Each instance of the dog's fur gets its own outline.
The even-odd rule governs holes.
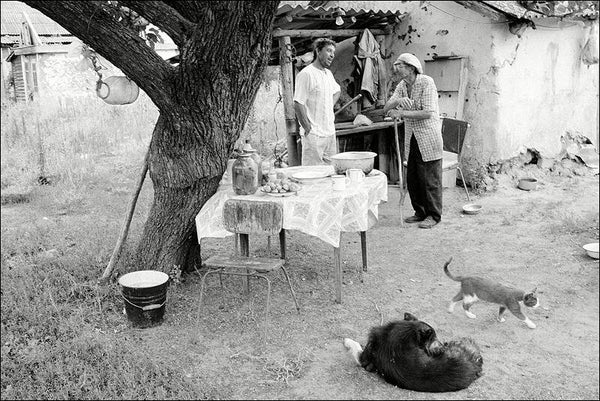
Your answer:
[[[348,338],[344,339],[344,344],[349,350],[357,363],[368,371],[378,373],[389,383],[405,389],[428,392],[444,392],[461,390],[467,387],[481,375],[483,360],[478,346],[469,338],[442,343],[437,338],[435,330],[428,324],[419,320],[410,313],[405,313],[403,321],[394,321],[382,326],[373,327],[370,331],[367,344],[363,351],[359,343]]]

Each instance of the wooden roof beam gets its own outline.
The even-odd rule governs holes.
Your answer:
[[[275,29],[273,32],[273,38],[288,37],[293,38],[306,37],[304,38],[315,37],[324,37],[328,36],[339,37],[351,37],[360,35],[365,29],[319,29],[293,30]],[[387,27],[384,29],[369,29],[373,35],[386,35],[391,33],[391,27]]]

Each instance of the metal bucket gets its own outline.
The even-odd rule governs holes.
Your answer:
[[[151,270],[142,270],[128,273],[120,277],[118,281],[121,287],[122,292],[122,296],[125,302],[125,309],[127,317],[134,327],[144,328],[159,325],[163,319],[167,297],[167,291],[169,280],[169,276],[163,272]]]

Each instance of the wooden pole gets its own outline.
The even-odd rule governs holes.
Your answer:
[[[148,168],[149,149],[148,148],[135,191],[130,201],[127,214],[124,220],[120,235],[109,262],[102,275],[99,280],[100,283],[108,281],[114,269],[115,264],[119,257],[128,234],[129,227],[134,213],[136,203],[145,179]]]
[[[328,29],[317,29],[307,30],[309,29],[287,30],[278,28],[273,30],[272,34],[274,38],[290,37],[299,38],[329,37],[352,37],[357,36],[363,33],[364,29],[334,29],[336,30]],[[384,29],[370,29],[371,33],[376,36],[379,35],[386,35],[392,32],[392,26],[388,26]]]
[[[291,47],[291,41],[289,36],[279,37],[280,61],[281,75],[282,79],[283,101],[284,111],[286,126],[288,161],[288,166],[295,166],[300,165],[296,140],[296,135],[298,132],[294,109],[293,94],[294,90],[293,81],[293,71]]]
[[[341,243],[338,247],[334,247],[334,276],[335,298],[335,302],[341,305],[342,301],[341,299],[342,277],[343,274],[341,264],[341,255],[340,251]]]

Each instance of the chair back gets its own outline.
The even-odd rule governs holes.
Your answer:
[[[223,214],[223,218],[224,226],[228,231],[240,234],[256,234],[275,235],[279,234],[283,227],[283,208],[281,204],[277,202],[246,200],[242,199],[229,199],[224,203]]]
[[[468,126],[468,122],[450,118],[442,118],[442,125],[443,150],[449,152],[460,154],[463,146],[464,140]]]

